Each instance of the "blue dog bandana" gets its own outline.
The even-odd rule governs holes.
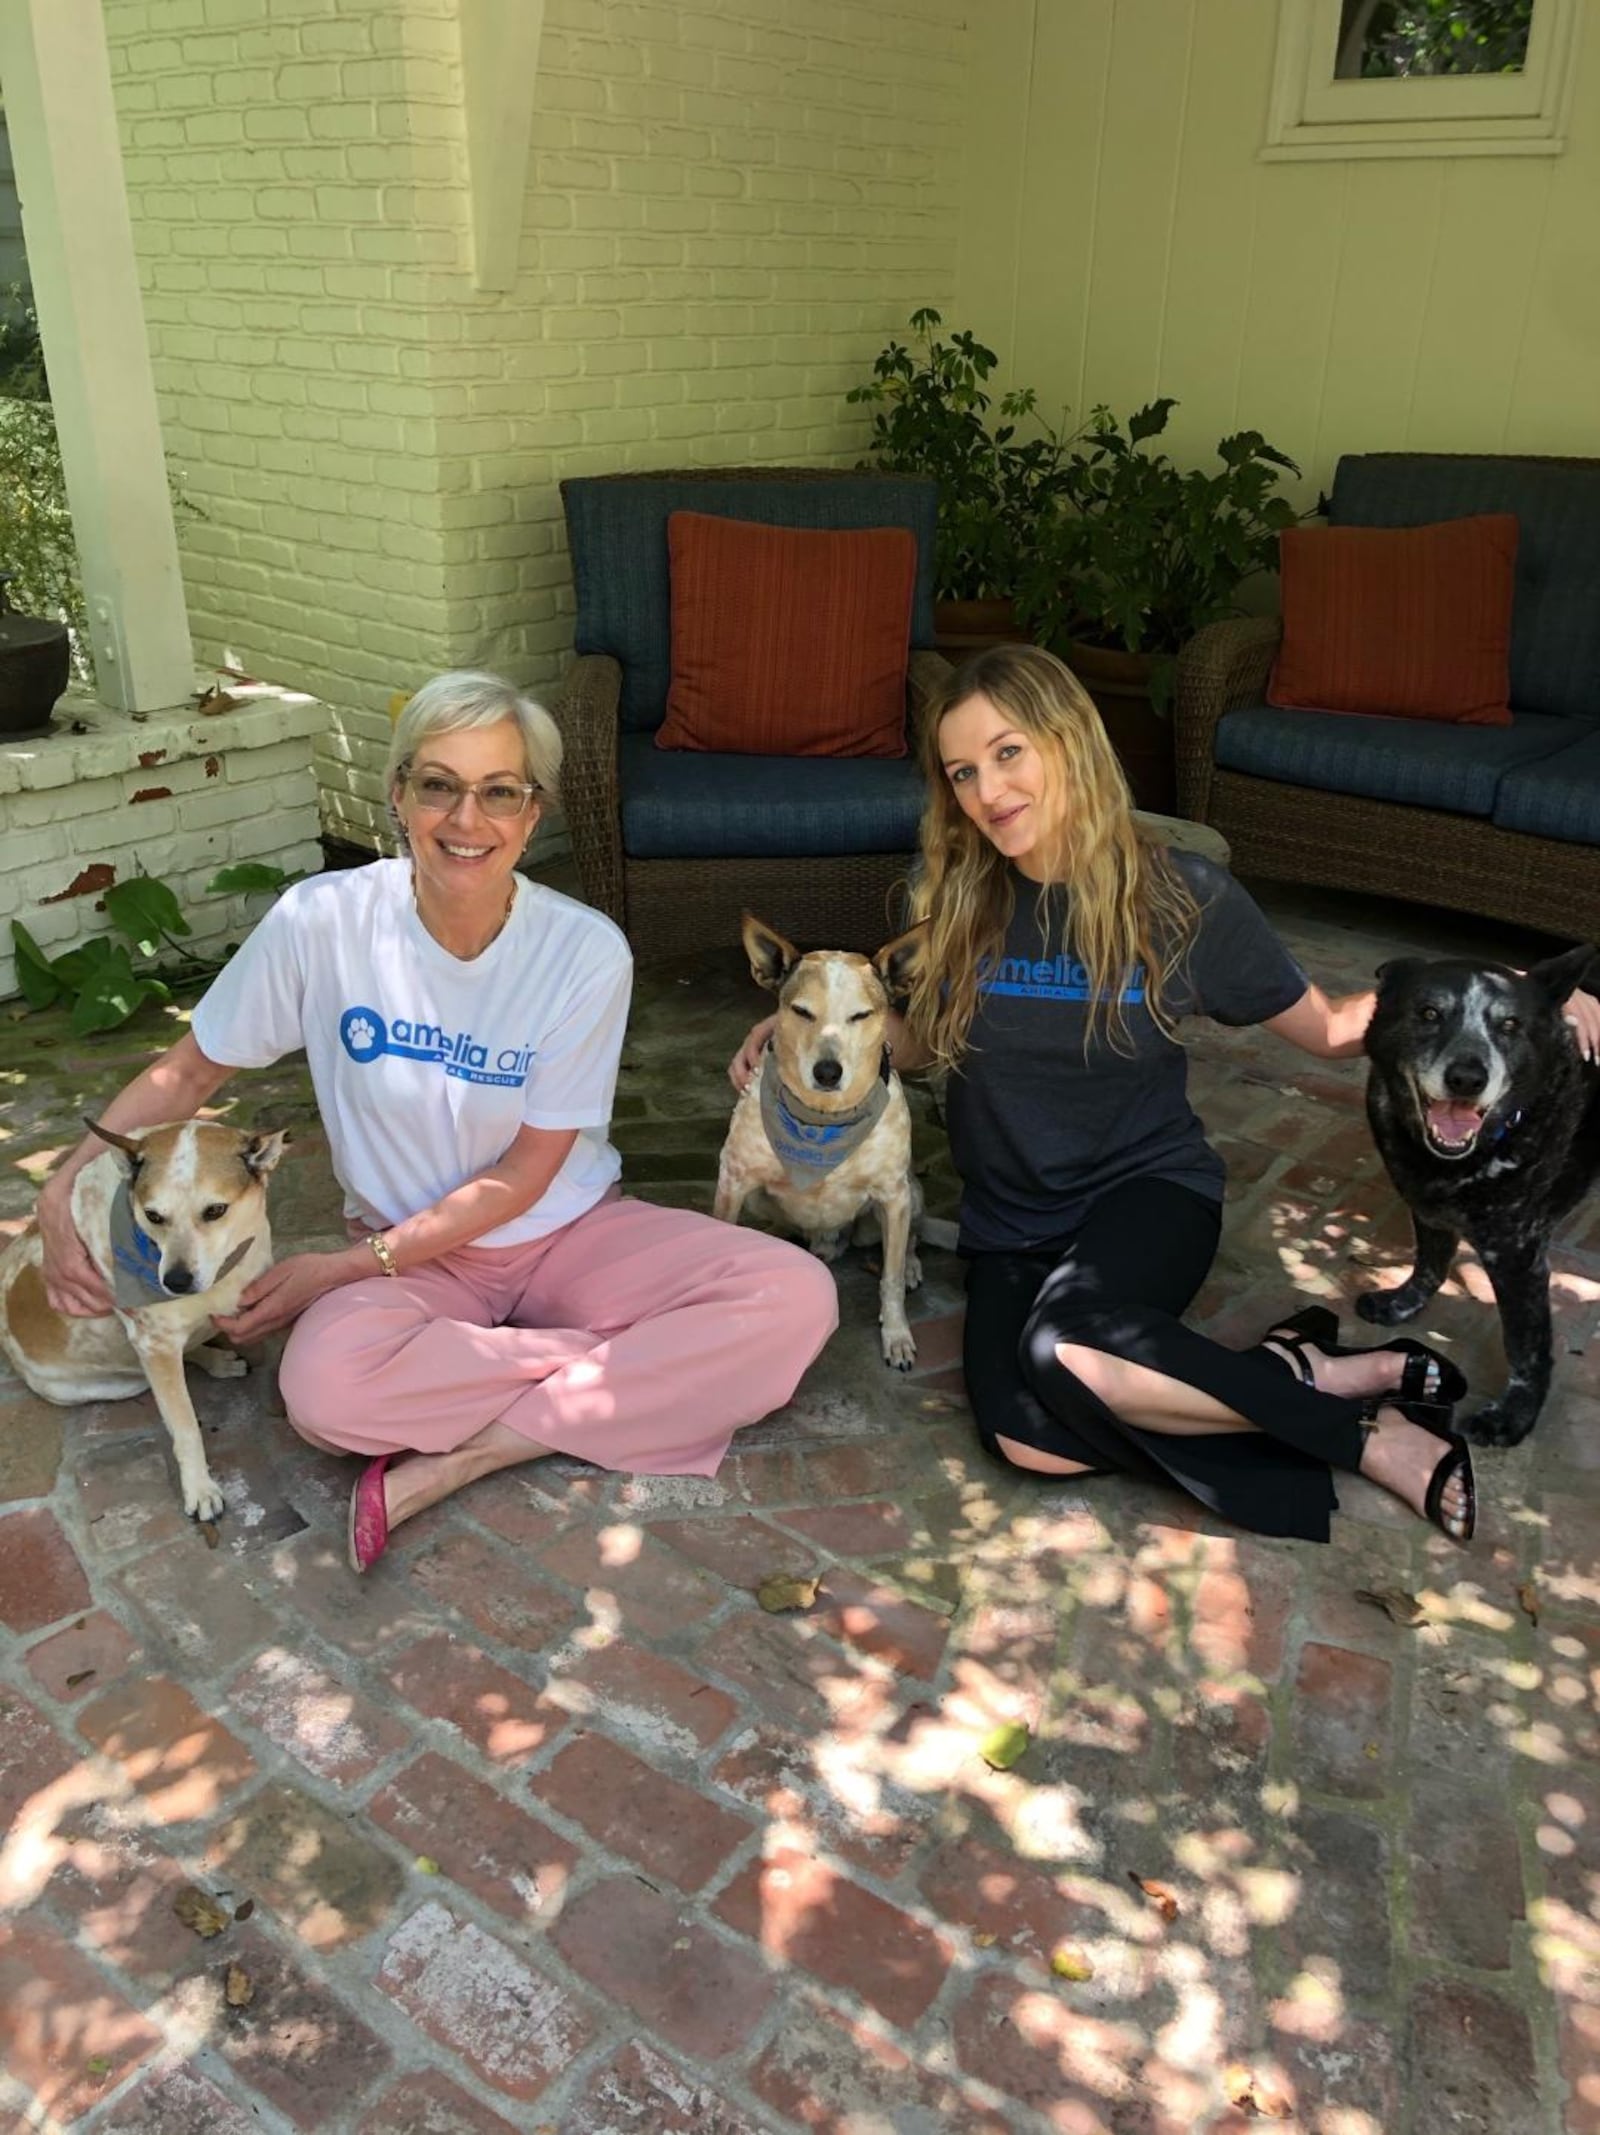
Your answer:
[[[800,1190],[816,1185],[868,1138],[888,1103],[889,1087],[886,1073],[876,1080],[863,1104],[848,1112],[819,1112],[806,1105],[784,1086],[777,1072],[775,1057],[770,1048],[763,1059],[760,1093],[763,1126],[775,1154],[781,1159],[789,1185]]]
[[[108,1240],[112,1274],[111,1289],[116,1304],[126,1310],[136,1310],[173,1300],[159,1280],[160,1246],[140,1226],[133,1210],[129,1180],[124,1179],[117,1187],[108,1218]]]

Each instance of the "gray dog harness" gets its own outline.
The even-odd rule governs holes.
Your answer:
[[[818,1184],[866,1140],[885,1111],[889,1096],[887,1071],[876,1080],[862,1103],[848,1112],[820,1112],[802,1103],[781,1082],[773,1053],[769,1049],[762,1063],[760,1098],[763,1127],[790,1185],[800,1191]]]

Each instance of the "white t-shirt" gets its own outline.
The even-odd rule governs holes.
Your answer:
[[[265,1066],[303,1045],[348,1214],[384,1228],[435,1202],[502,1157],[522,1126],[580,1130],[564,1165],[534,1208],[472,1241],[483,1246],[512,1245],[544,1236],[592,1208],[620,1174],[620,1157],[606,1138],[631,992],[632,957],[622,933],[603,915],[543,886],[521,879],[507,926],[477,959],[460,961],[432,939],[414,910],[408,861],[390,860],[310,878],[288,890],[254,930],[193,1011],[192,1034],[207,1057],[230,1068]]]

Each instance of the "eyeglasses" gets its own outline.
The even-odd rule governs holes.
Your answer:
[[[448,773],[434,771],[425,773],[406,772],[405,783],[415,804],[425,812],[449,814],[460,808],[469,793],[473,796],[482,812],[491,818],[512,818],[522,813],[530,798],[541,790],[536,784],[499,778],[469,784]]]

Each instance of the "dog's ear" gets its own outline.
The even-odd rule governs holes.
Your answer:
[[[787,939],[746,910],[741,916],[741,938],[750,963],[752,975],[758,984],[771,991],[778,991],[798,959],[798,951]]]
[[[106,1127],[89,1116],[84,1115],[84,1124],[90,1131],[126,1157],[130,1174],[136,1171],[143,1161],[144,1155],[141,1143]]]
[[[878,949],[872,962],[892,1002],[898,1004],[908,995],[927,946],[927,922],[923,921]]]
[[[258,1181],[265,1178],[276,1168],[291,1138],[287,1130],[281,1130],[268,1134],[255,1134],[241,1137],[240,1157],[247,1171]]]
[[[1527,976],[1541,986],[1553,1003],[1561,1003],[1595,971],[1600,959],[1592,945],[1581,944],[1575,948],[1530,967]]]
[[[1422,960],[1415,958],[1402,958],[1387,961],[1379,966],[1376,971],[1377,990],[1381,994],[1395,984],[1403,984],[1413,974],[1422,968]]]

